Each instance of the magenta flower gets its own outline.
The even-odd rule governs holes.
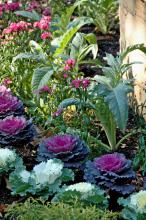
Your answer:
[[[115,153],[114,154],[110,154],[104,155],[100,157],[95,159],[94,162],[96,167],[101,170],[106,171],[119,172],[124,165],[125,163],[125,156],[121,154]]]
[[[31,1],[27,9],[25,10],[32,12],[30,11],[36,10],[40,8],[40,4],[36,1],[32,1],[32,3]]]
[[[7,11],[15,11],[20,9],[20,3],[18,2],[13,2],[11,3],[5,3],[4,5],[4,9]]]
[[[39,145],[38,152],[38,160],[41,161],[45,161],[49,159],[56,158],[61,159],[64,163],[65,167],[72,168],[78,168],[81,166],[89,152],[89,150],[87,146],[84,141],[82,141],[79,137],[67,134],[63,134],[65,135],[57,135],[46,139]]]
[[[46,93],[51,94],[52,92],[51,88],[50,88],[46,85],[44,86],[39,89],[33,91],[34,94],[39,94]]]
[[[4,133],[8,135],[14,135],[18,133],[22,130],[23,130],[26,125],[26,119],[24,117],[20,117],[8,116],[10,117],[6,117],[5,119],[0,120],[0,133]]]
[[[55,136],[46,140],[45,145],[47,149],[48,150],[54,153],[65,152],[72,151],[75,145],[75,138],[72,137],[74,136],[66,135],[59,135]]]
[[[11,93],[5,93],[2,95],[0,95],[0,118],[2,118],[12,114],[17,115],[22,114],[23,110],[23,105],[21,101],[19,101],[17,97],[11,95]]]
[[[45,32],[41,34],[41,39],[46,40],[46,39],[50,39],[52,36],[51,32]]]
[[[51,8],[47,7],[49,8],[45,8],[43,12],[43,15],[46,16],[50,16],[51,14]]]
[[[76,79],[71,82],[72,87],[76,88],[76,89],[80,87],[81,85],[81,80],[80,79]]]
[[[115,192],[119,194],[124,195],[132,193],[135,189],[135,186],[130,182],[135,179],[136,175],[131,166],[132,162],[131,160],[127,160],[123,154],[117,153],[113,153],[111,154],[107,154],[100,157],[95,158],[93,161],[87,161],[85,166],[84,175],[84,179],[88,182],[96,184],[101,187],[110,191]]]
[[[85,90],[90,84],[90,80],[86,78],[85,77],[82,81],[82,86]]]
[[[22,146],[25,144],[29,143],[33,138],[36,133],[35,129],[32,123],[32,120],[26,120],[23,116],[19,117],[18,116],[16,117],[12,115],[0,120],[0,145],[5,146]]]

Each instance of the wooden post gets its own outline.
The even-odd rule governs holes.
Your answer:
[[[120,17],[120,41],[121,51],[125,50],[127,47],[135,44],[139,44],[144,43],[146,47],[146,1],[144,0],[120,0],[120,7],[119,11]],[[132,52],[127,56],[126,61],[127,62],[132,62],[139,61],[144,63],[142,64],[137,64],[133,65],[132,70],[132,76],[134,77],[135,81],[134,95],[138,105],[139,105],[143,104],[146,100],[146,55],[141,52],[141,51],[137,50],[133,52]],[[143,110],[143,114],[146,121],[146,106]]]

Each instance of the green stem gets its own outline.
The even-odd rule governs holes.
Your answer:
[[[115,145],[114,150],[117,150],[124,140],[125,140],[131,136],[136,134],[139,133],[145,133],[146,135],[146,130],[142,129],[137,129],[139,130],[134,130],[126,135]]]

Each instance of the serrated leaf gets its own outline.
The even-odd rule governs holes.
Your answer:
[[[33,90],[38,89],[42,87],[47,84],[54,71],[54,70],[49,67],[44,67],[40,68],[37,68],[34,72],[32,79],[32,88]]]

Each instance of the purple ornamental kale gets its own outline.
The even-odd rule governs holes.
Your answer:
[[[22,115],[24,111],[23,105],[21,101],[16,97],[11,95],[11,93],[5,93],[0,95],[0,119],[2,119],[10,115]]]
[[[133,192],[135,190],[135,186],[130,182],[135,179],[136,176],[134,171],[132,170],[131,165],[131,161],[126,159],[124,155],[119,153],[112,153],[114,154],[109,154],[96,158],[92,161],[87,161],[85,166],[84,175],[84,179],[88,182],[93,183],[105,189],[119,193],[123,195],[129,194]]]
[[[66,168],[79,168],[82,164],[89,153],[89,149],[86,145],[84,141],[83,141],[78,137],[72,135],[66,134],[64,135],[57,135],[46,139],[39,145],[38,152],[38,158],[37,156],[38,161],[45,161],[49,159],[56,158],[57,158],[63,161]]]
[[[27,121],[23,116],[19,117],[11,116],[9,116],[4,119],[1,119],[0,122],[0,145],[4,146],[6,145],[17,146],[21,145],[21,146],[30,142],[33,138],[35,134],[35,130],[31,120]]]

